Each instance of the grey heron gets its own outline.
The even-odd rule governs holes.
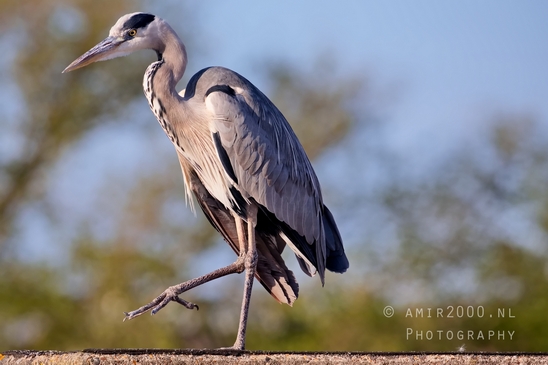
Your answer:
[[[125,319],[132,319],[149,311],[154,315],[172,300],[190,309],[198,307],[178,296],[188,290],[225,275],[245,272],[245,283],[237,337],[232,349],[245,349],[245,338],[252,285],[255,277],[275,299],[291,306],[297,298],[299,287],[292,272],[287,268],[281,254],[287,244],[294,252],[302,270],[311,277],[318,273],[323,286],[325,269],[343,274],[349,266],[341,237],[332,214],[323,203],[319,181],[303,148],[284,116],[266,96],[245,78],[233,71],[220,67],[209,67],[198,72],[190,79],[184,92],[177,94],[176,87],[187,67],[187,54],[184,44],[166,21],[154,15],[140,12],[123,15],[110,30],[109,36],[71,63],[63,72],[69,72],[95,62],[125,56],[137,50],[150,49],[156,52],[157,60],[148,66],[144,75],[143,88],[151,109],[175,148],[185,181],[185,193],[192,206],[192,193],[208,220],[230,245],[238,256],[235,262],[205,275],[170,287],[148,304],[126,314]]]

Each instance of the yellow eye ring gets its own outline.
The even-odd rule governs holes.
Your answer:
[[[128,35],[132,37],[135,37],[137,35],[137,31],[134,29],[132,29],[128,31]]]

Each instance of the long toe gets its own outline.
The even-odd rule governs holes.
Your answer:
[[[199,310],[199,306],[191,302],[189,302],[180,298],[178,296],[172,299],[172,300],[182,305],[188,309],[194,309]]]

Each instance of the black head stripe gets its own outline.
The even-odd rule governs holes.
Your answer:
[[[155,19],[155,16],[151,14],[143,13],[139,13],[134,15],[123,24],[123,28],[126,29],[136,29],[143,28],[145,27]]]

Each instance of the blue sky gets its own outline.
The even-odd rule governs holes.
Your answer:
[[[221,65],[234,69],[261,86],[260,64],[266,60],[283,60],[304,69],[323,54],[328,53],[334,57],[339,68],[348,73],[362,73],[368,75],[381,94],[395,87],[398,100],[391,107],[388,117],[393,126],[388,142],[396,149],[402,150],[427,148],[441,151],[474,139],[482,130],[481,122],[488,119],[492,113],[527,113],[536,116],[541,123],[548,122],[548,1],[341,1],[286,1],[211,1],[202,4],[192,16],[207,46],[206,56],[199,59],[190,58],[189,70],[195,71],[206,65]],[[183,29],[185,25],[179,24],[177,13],[160,14],[177,28]]]

